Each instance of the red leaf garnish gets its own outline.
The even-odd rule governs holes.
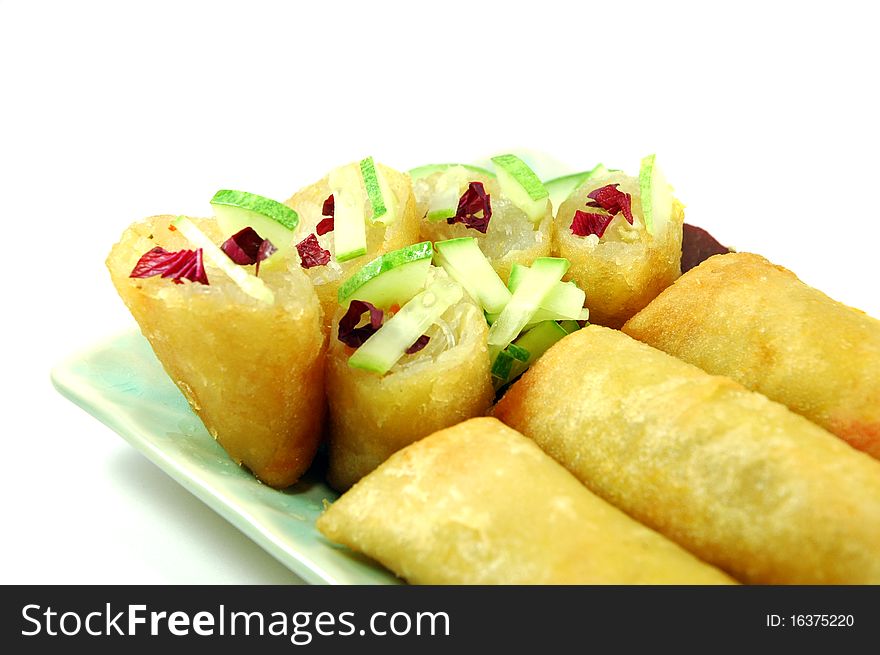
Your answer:
[[[241,265],[257,264],[256,274],[259,274],[259,263],[278,250],[268,239],[263,239],[252,227],[246,227],[225,241],[221,246],[221,250],[235,263]]]
[[[322,208],[322,215],[327,217],[318,222],[316,229],[317,235],[321,236],[329,232],[334,230],[335,203],[334,196],[331,194],[324,202]]]
[[[683,230],[681,265],[681,272],[684,273],[698,265],[703,261],[716,254],[724,254],[730,252],[729,248],[725,247],[716,240],[706,230],[684,223]]]
[[[418,352],[424,348],[428,343],[430,339],[429,335],[422,335],[406,350],[406,354],[414,354]]]
[[[366,301],[352,300],[345,314],[339,321],[338,332],[338,340],[350,347],[355,348],[359,347],[382,326],[384,315],[383,311]],[[363,326],[358,327],[365,312],[369,312],[369,322]]]
[[[570,228],[573,234],[581,237],[594,234],[601,238],[614,216],[602,214],[584,212],[580,210],[576,210]]]
[[[482,182],[469,182],[468,188],[460,198],[455,216],[447,219],[447,223],[451,225],[457,222],[463,223],[467,227],[478,231],[484,234],[487,232],[488,224],[492,214],[490,196],[485,191]]]
[[[588,207],[602,208],[613,216],[622,211],[627,221],[632,225],[634,221],[631,209],[631,195],[618,190],[619,184],[611,184],[597,189],[588,194],[588,197],[595,202],[586,203]]]
[[[157,246],[143,255],[136,264],[131,273],[129,278],[146,278],[159,275],[163,278],[171,278],[175,284],[179,284],[185,279],[207,285],[209,284],[204,266],[202,249],[170,252],[161,247]]]
[[[302,241],[295,246],[301,259],[301,266],[306,269],[318,266],[323,266],[330,262],[331,256],[329,251],[321,247],[315,234],[310,234]]]

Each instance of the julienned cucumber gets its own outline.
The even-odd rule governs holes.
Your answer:
[[[642,159],[639,175],[639,184],[643,218],[648,232],[655,235],[666,229],[666,226],[671,219],[673,204],[673,198],[672,189],[656,162],[653,154]]]
[[[185,238],[197,248],[201,248],[204,257],[230,277],[245,293],[257,299],[270,304],[274,302],[274,294],[264,282],[263,280],[249,273],[242,267],[236,264],[188,218],[184,216],[178,216],[171,223]]]
[[[338,301],[340,305],[347,306],[351,300],[355,299],[369,302],[378,307],[388,309],[394,304],[403,305],[424,288],[434,252],[430,241],[410,245],[398,250],[386,253],[374,259],[365,265],[341,285],[338,291]]]
[[[540,304],[540,309],[546,311],[549,319],[556,320],[579,320],[586,299],[585,292],[578,287],[574,282],[558,282]],[[528,267],[514,263],[508,281],[508,287],[513,292],[530,272]]]
[[[589,308],[583,307],[575,319],[562,319],[556,314],[540,308],[536,311],[529,323],[525,327],[526,330],[531,329],[541,322],[550,321],[558,321],[570,325],[573,321],[577,330],[579,327],[576,321],[585,321],[589,320]]]
[[[292,209],[274,200],[247,192],[231,190],[219,190],[210,201],[224,240],[249,226],[262,237],[270,241],[277,250],[274,256],[269,258],[264,266],[274,260],[282,260],[294,247],[294,232],[299,222],[298,214]]]
[[[382,375],[392,368],[410,346],[452,305],[462,298],[463,292],[461,286],[451,280],[442,278],[434,281],[423,291],[415,296],[408,302],[360,347],[352,354],[348,361],[351,367],[363,369]]]
[[[440,221],[455,216],[460,198],[470,182],[474,179],[473,171],[463,166],[448,166],[435,180],[427,209],[426,218],[430,221]]]
[[[569,268],[570,263],[567,259],[547,257],[539,257],[533,263],[528,274],[520,283],[507,304],[491,326],[488,335],[490,355],[492,359],[513,340],[531,320],[545,298]]]
[[[332,170],[329,176],[329,185],[334,198],[334,239],[335,257],[340,263],[366,254],[366,231],[364,211],[364,195],[359,166],[354,163]]]
[[[497,156],[492,158],[501,192],[505,196],[516,206],[523,211],[532,222],[538,222],[547,214],[549,203],[548,199],[549,195],[546,189],[532,169],[517,156],[510,154]]]
[[[371,221],[390,225],[397,217],[396,198],[390,189],[384,176],[375,164],[372,157],[368,157],[360,161],[361,174],[371,207],[372,212]]]
[[[443,267],[451,277],[461,284],[468,293],[487,313],[500,313],[511,297],[511,293],[497,274],[480,249],[476,239],[471,236],[436,242],[434,247],[436,251],[435,257],[437,264]]]
[[[526,370],[554,344],[569,333],[555,321],[544,321],[522,334],[511,344],[524,349],[530,354],[526,362],[513,362],[510,373],[510,379],[515,378]]]

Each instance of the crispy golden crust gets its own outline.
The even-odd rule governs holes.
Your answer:
[[[451,328],[456,337],[456,346],[433,354],[443,337],[432,331],[435,342],[416,355],[405,355],[403,360],[384,377],[348,366],[350,350],[335,338],[341,310],[334,321],[327,366],[327,393],[330,408],[329,435],[330,452],[328,480],[336,490],[345,490],[401,448],[435,431],[487,412],[494,398],[486,339],[487,327],[481,311],[467,298],[444,314],[444,318],[455,324]]]
[[[476,418],[436,433],[400,451],[347,492],[320,517],[316,526],[330,539],[373,557],[407,581],[419,584],[623,584],[644,583],[729,584],[733,580],[596,497],[529,440],[492,418]]]
[[[559,341],[516,383],[495,408],[495,416],[530,437],[598,494],[635,518],[667,535],[705,560],[724,568],[742,580],[757,583],[880,583],[880,464],[807,420],[728,379],[711,375],[613,330],[591,325]]]
[[[644,307],[658,294],[680,276],[682,229],[684,210],[679,201],[674,203],[672,219],[660,233],[655,235],[647,232],[642,221],[640,192],[637,179],[618,173],[611,173],[601,178],[588,181],[573,193],[560,207],[554,220],[553,231],[553,251],[556,256],[567,258],[572,263],[564,279],[575,281],[586,293],[586,305],[590,311],[590,322],[618,328],[630,317]],[[618,184],[620,190],[631,194],[634,225],[630,227],[622,215],[618,215],[610,224],[601,240],[594,236],[580,237],[572,234],[570,227],[576,210],[587,210],[588,192],[608,184]]]
[[[340,263],[333,260],[330,265],[305,269],[306,273],[313,282],[323,310],[327,330],[336,310],[338,290],[342,283],[368,262],[383,254],[418,242],[419,223],[409,175],[378,163],[377,167],[385,177],[399,204],[400,216],[396,222],[387,226],[367,220],[367,253],[360,257]],[[296,231],[295,242],[298,243],[315,232],[317,224],[323,219],[322,210],[323,203],[331,193],[328,176],[298,191],[284,203],[299,213],[300,221]],[[333,232],[317,237],[323,247],[333,252]]]
[[[270,306],[246,296],[226,275],[206,262],[210,286],[188,283],[177,285],[160,278],[132,279],[128,276],[140,256],[158,244],[171,251],[193,247],[177,233],[167,230],[171,216],[159,216],[131,226],[113,248],[107,260],[113,282],[163,366],[208,429],[235,461],[249,467],[259,479],[279,489],[294,483],[309,466],[315,454],[322,427],[325,406],[323,380],[325,342],[320,305],[310,283],[297,265],[261,271],[261,276],[276,294],[276,302]],[[212,220],[193,220],[218,243],[221,238]]]
[[[712,257],[685,275],[625,325],[623,330],[632,336],[714,374],[725,375],[785,405],[841,437],[855,447],[880,459],[880,321],[835,301],[800,281],[793,273],[754,254],[734,253]]]

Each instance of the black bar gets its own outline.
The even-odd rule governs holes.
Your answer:
[[[48,586],[44,587],[5,587],[2,602],[3,644],[7,653],[37,647],[39,652],[65,652],[80,645],[92,653],[114,652],[131,645],[163,648],[163,653],[222,643],[238,646],[258,645],[261,654],[297,650],[332,653],[364,647],[381,648],[383,653],[449,653],[453,648],[485,646],[517,652],[574,645],[581,653],[600,646],[627,649],[660,646],[680,652],[698,652],[758,645],[767,647],[836,648],[879,642],[880,587],[257,587],[95,587]],[[134,614],[146,622],[134,625],[135,636],[119,636],[118,631],[127,632],[130,605],[145,605]],[[187,636],[176,636],[169,630],[167,615],[183,611],[177,630],[189,630]],[[193,619],[199,611],[211,614],[212,626],[205,614],[198,627],[214,636],[196,635]],[[260,617],[230,619],[233,612],[262,613],[263,634],[258,636]],[[84,620],[94,611],[89,627],[96,632],[112,632],[110,636],[88,636]],[[62,627],[73,633],[79,620],[79,634],[72,636],[61,635],[60,615],[70,612]],[[166,612],[156,620],[157,636],[150,635],[151,612]],[[269,635],[271,625],[285,635]],[[251,635],[244,634],[244,623],[250,623]],[[46,618],[47,607],[57,614]],[[297,646],[290,640],[295,631]],[[430,614],[434,615],[433,636]],[[236,634],[230,634],[232,621]]]

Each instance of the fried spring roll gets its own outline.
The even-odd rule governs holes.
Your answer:
[[[171,216],[157,216],[130,226],[108,256],[107,263],[114,285],[165,369],[213,437],[217,439],[233,460],[247,466],[261,481],[278,488],[293,484],[309,466],[318,446],[325,410],[323,382],[325,346],[320,305],[308,279],[296,262],[260,271],[260,277],[274,293],[275,301],[269,305],[245,294],[228,276],[205,260],[208,285],[186,282],[179,284],[160,277],[137,279],[129,277],[140,257],[157,246],[174,252],[194,248],[179,232],[169,230]],[[192,219],[195,224],[216,243],[224,241],[214,220]]]
[[[802,417],[724,377],[716,377],[618,332],[595,325],[566,336],[549,350],[499,402],[494,415],[527,436],[576,475],[586,486],[636,519],[668,536],[707,562],[713,563],[741,580],[756,583],[835,584],[880,583],[880,464]]]
[[[336,338],[340,318],[345,310],[340,309],[333,323],[327,366],[327,395],[329,402],[329,482],[337,491],[345,490],[401,448],[435,431],[487,412],[494,397],[487,344],[487,325],[479,308],[466,296],[448,309],[426,334],[429,338],[427,346],[413,354],[407,354],[387,373],[382,375],[349,366],[350,348]],[[436,274],[446,277],[443,271],[436,270]]]
[[[754,254],[736,253],[712,257],[680,279],[625,325],[625,333],[714,374],[729,376],[745,386],[783,404],[847,441],[850,445],[880,459],[880,321],[833,300],[800,281],[793,273]]]
[[[476,418],[435,433],[399,452],[341,497],[318,520],[317,526],[326,537],[376,559],[403,579],[419,584],[729,584],[733,580],[595,496],[529,440],[492,418]]]
[[[410,179],[407,175],[377,162],[376,169],[384,178],[393,197],[396,219],[390,222],[376,221],[371,220],[367,196],[363,195],[366,215],[366,254],[340,262],[336,256],[335,229],[318,225],[334,215],[333,202],[327,203],[332,193],[330,182],[331,174],[297,192],[284,203],[295,210],[300,216],[295,238],[297,244],[314,234],[321,248],[330,252],[330,261],[326,264],[304,269],[314,285],[324,311],[325,322],[328,327],[336,311],[338,289],[343,282],[367,262],[384,253],[398,249],[418,241],[419,225]],[[355,162],[342,167],[358,171],[360,166]]]
[[[553,253],[557,256],[566,258],[572,263],[565,279],[573,281],[586,291],[591,322],[618,328],[679,277],[684,213],[683,206],[676,200],[669,220],[655,227],[653,233],[646,229],[642,208],[639,179],[616,171],[587,179],[559,207],[553,223]],[[631,224],[623,212],[617,213],[600,234],[592,233],[581,236],[575,233],[575,217],[603,211],[590,196],[615,185],[619,193],[630,195]]]

